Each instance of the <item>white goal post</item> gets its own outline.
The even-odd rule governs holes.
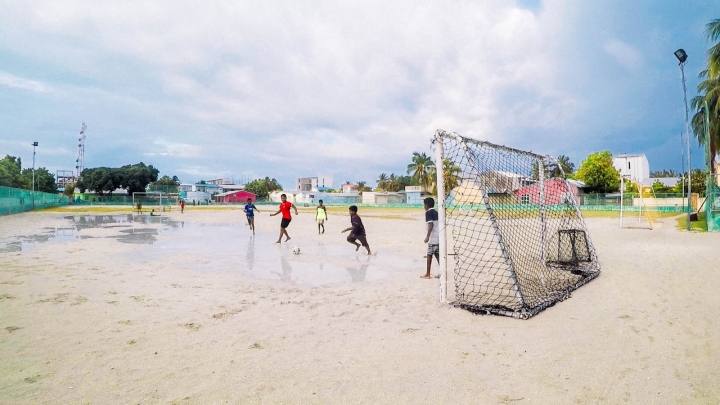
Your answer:
[[[163,204],[167,197],[166,195],[161,192],[134,192],[133,195],[132,209],[134,213],[141,214],[146,212],[149,213],[154,210],[154,215],[161,215],[163,211]]]

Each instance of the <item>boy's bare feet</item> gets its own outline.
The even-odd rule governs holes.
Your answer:
[[[421,279],[431,279],[431,276],[427,274],[422,276],[421,275]]]
[[[285,240],[285,242],[287,242],[292,238],[289,237],[288,236]]]
[[[356,245],[356,252],[360,250],[359,249],[361,245],[357,244]]]

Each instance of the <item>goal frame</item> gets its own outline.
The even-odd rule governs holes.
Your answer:
[[[132,210],[134,214],[142,214],[142,210],[138,211],[136,207],[138,202],[142,203],[142,208],[149,212],[154,208],[156,216],[161,216],[163,212],[163,198],[165,198],[165,194],[161,192],[133,192]],[[142,200],[141,197],[144,196],[149,196],[147,195],[157,196],[157,204],[152,204],[146,205],[147,200]]]
[[[450,158],[454,164],[458,156],[467,157],[466,170],[478,174],[483,173],[472,158],[474,147],[486,148],[534,160],[536,177],[543,180],[537,182],[538,201],[532,204],[537,206],[537,224],[540,230],[537,247],[538,254],[537,263],[548,271],[555,271],[565,264],[563,269],[583,277],[567,284],[559,290],[548,291],[546,296],[539,296],[532,291],[529,304],[524,296],[527,279],[528,264],[524,262],[518,264],[523,272],[524,281],[520,282],[515,268],[518,245],[513,242],[513,254],[505,240],[506,225],[501,225],[504,218],[495,216],[495,204],[487,192],[481,193],[478,201],[473,203],[482,206],[489,223],[487,231],[495,236],[495,248],[507,267],[508,278],[512,287],[507,296],[522,306],[517,311],[498,304],[486,304],[476,305],[457,297],[453,305],[475,312],[503,315],[526,320],[548,307],[569,297],[570,293],[599,275],[600,266],[577,200],[574,194],[569,201],[563,197],[566,212],[570,213],[575,229],[558,228],[557,205],[557,186],[548,189],[548,181],[552,179],[547,173],[549,165],[561,167],[555,158],[474,139],[438,129],[432,142],[435,150],[436,183],[438,206],[439,234],[440,302],[448,303],[448,255],[461,255],[456,245],[452,253],[448,253],[449,244],[448,229],[448,213],[445,178],[446,143],[449,139],[453,154]],[[573,255],[576,262],[578,254],[575,243],[585,252],[583,262],[587,262],[589,267],[569,268],[560,257],[561,253],[558,245],[556,260],[553,253],[545,250],[563,242],[570,245],[571,251],[564,253]],[[572,189],[563,172],[561,178],[567,192]],[[453,271],[456,290],[461,279],[455,267]],[[455,261],[461,260],[459,256],[455,256]],[[476,266],[484,266],[481,261]]]

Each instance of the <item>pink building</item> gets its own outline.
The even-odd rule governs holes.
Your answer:
[[[575,180],[567,180],[567,185],[564,179],[558,178],[552,178],[544,182],[545,204],[549,205],[564,204],[572,197],[578,204],[583,193],[582,189],[586,184]],[[518,203],[523,204],[531,204],[536,205],[540,203],[540,182],[535,184],[515,190],[514,192]]]
[[[256,200],[256,195],[252,193],[242,190],[236,190],[218,194],[214,196],[215,202],[224,203],[245,203],[249,197],[254,203]]]

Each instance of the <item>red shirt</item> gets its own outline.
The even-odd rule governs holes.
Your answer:
[[[279,209],[281,211],[283,220],[284,219],[292,219],[290,212],[292,205],[293,204],[287,201],[285,202],[280,204]]]

